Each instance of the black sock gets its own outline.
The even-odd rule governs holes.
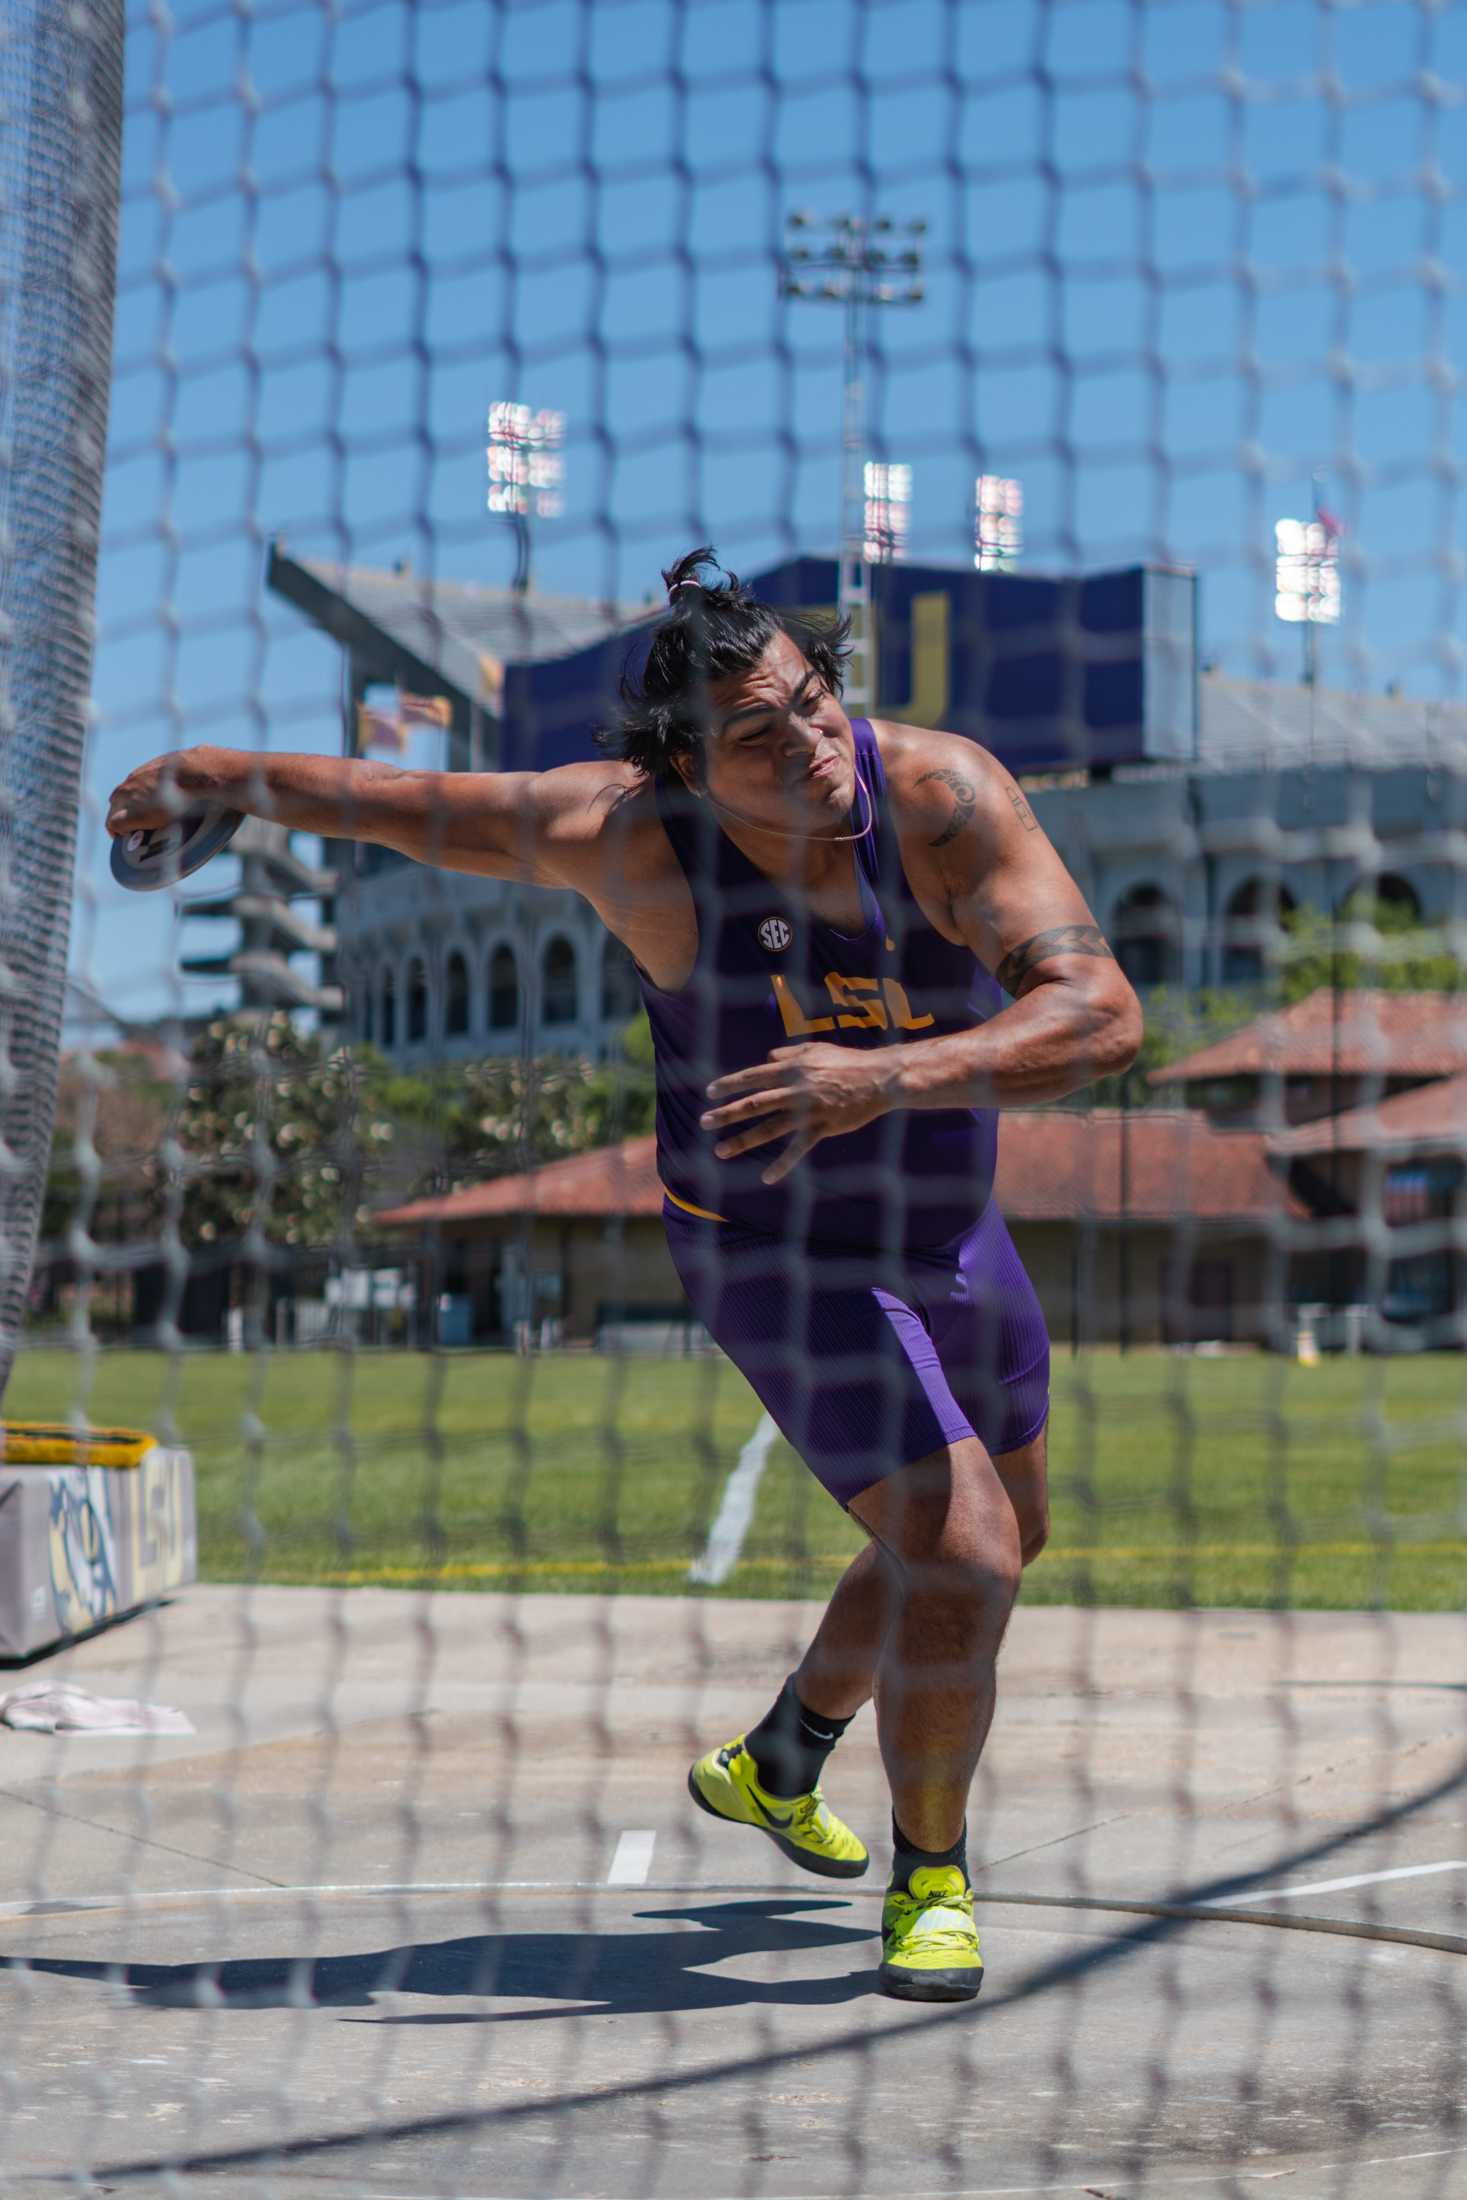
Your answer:
[[[966,1825],[951,1848],[941,1852],[928,1852],[917,1847],[906,1838],[893,1814],[892,1833],[894,1851],[893,1866],[893,1881],[898,1884],[909,1886],[912,1874],[918,1870],[957,1867],[963,1872],[965,1885],[969,1881],[966,1853]]]
[[[754,1761],[759,1785],[775,1798],[788,1799],[808,1793],[818,1785],[827,1756],[851,1721],[809,1712],[797,1696],[791,1676],[765,1718],[745,1736],[745,1745]]]

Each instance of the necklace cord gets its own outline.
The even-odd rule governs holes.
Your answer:
[[[856,788],[865,795],[867,815],[865,824],[855,833],[830,836],[815,836],[775,828],[745,817],[710,795],[706,798],[713,809],[755,831],[782,838],[807,840],[817,837],[826,845],[840,845],[858,842],[870,836],[874,826],[874,801],[866,787],[858,766],[856,773]]]

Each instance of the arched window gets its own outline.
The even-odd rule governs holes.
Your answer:
[[[1139,988],[1175,981],[1179,966],[1179,926],[1175,906],[1161,888],[1149,884],[1132,887],[1116,906],[1110,929],[1110,944],[1127,978]]]
[[[542,1022],[548,1026],[575,1023],[578,1015],[578,976],[575,950],[571,942],[560,935],[550,940],[545,949],[542,970]]]
[[[517,964],[514,950],[505,944],[494,950],[489,969],[488,1022],[490,1030],[512,1030],[518,1026],[520,1015],[520,993]]]
[[[1419,895],[1411,883],[1398,875],[1386,874],[1381,876],[1375,888],[1375,898],[1410,925],[1420,925],[1422,918],[1422,909]]]
[[[470,1026],[470,998],[468,965],[462,953],[454,949],[447,957],[445,973],[445,1035],[460,1036],[468,1033]]]
[[[1384,873],[1375,878],[1367,878],[1357,883],[1344,898],[1339,907],[1340,917],[1357,917],[1368,921],[1378,915],[1391,930],[1413,928],[1421,923],[1422,914],[1420,897],[1409,881],[1396,874]]]
[[[396,984],[394,971],[390,965],[384,968],[381,983],[381,1015],[380,1019],[381,1043],[385,1049],[390,1049],[396,1044]]]
[[[600,995],[600,1015],[603,1020],[624,1023],[636,1015],[641,1005],[640,991],[635,963],[626,946],[609,934],[604,944],[601,966]]]
[[[421,960],[415,959],[410,965],[407,992],[406,1037],[408,1044],[421,1043],[427,1039],[429,1022],[429,994],[426,969]]]
[[[1245,986],[1261,983],[1271,961],[1276,961],[1282,920],[1296,907],[1293,895],[1278,882],[1253,878],[1237,889],[1229,900],[1224,920],[1221,978],[1223,984]]]

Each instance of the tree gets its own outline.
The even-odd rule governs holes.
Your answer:
[[[158,1163],[175,1100],[175,1088],[163,1050],[136,1044],[64,1056],[59,1072],[55,1121],[40,1230],[41,1240],[59,1248],[74,1223],[81,1222],[94,1242],[113,1244],[155,1236],[163,1208]]]
[[[422,1157],[434,1189],[447,1190],[537,1166],[641,1134],[650,1128],[655,1114],[655,1088],[651,1070],[625,1060],[598,1064],[574,1057],[500,1057],[460,1066],[422,1080],[411,1104],[421,1137],[437,1146],[437,1158]]]
[[[1282,920],[1285,935],[1280,991],[1283,1004],[1291,1004],[1320,989],[1408,991],[1453,993],[1467,990],[1467,970],[1451,951],[1442,930],[1422,925],[1411,906],[1358,894],[1347,902],[1337,919],[1307,904],[1287,913]]]
[[[365,1221],[398,1128],[380,1103],[383,1079],[378,1065],[298,1030],[285,1013],[265,1017],[220,1018],[194,1040],[179,1114],[174,1178],[182,1192],[180,1232],[185,1244],[225,1242],[254,1234],[275,1246],[327,1248]]]
[[[178,1126],[183,1191],[181,1232],[185,1243],[226,1241],[258,1231],[270,1245],[327,1249],[368,1227],[372,1213],[429,1192],[441,1193],[633,1136],[651,1126],[655,1103],[651,1070],[627,1061],[597,1064],[575,1057],[499,1057],[411,1073],[396,1069],[371,1047],[333,1047],[299,1031],[284,1013],[265,1019],[219,1019],[195,1041]]]

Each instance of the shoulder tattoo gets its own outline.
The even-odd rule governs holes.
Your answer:
[[[1026,831],[1031,832],[1039,830],[1038,821],[1020,788],[1016,785],[1011,784],[1006,791],[1017,818]]]
[[[999,983],[1009,995],[1015,995],[1024,977],[1041,962],[1062,955],[1077,955],[1109,960],[1114,958],[1099,928],[1092,924],[1066,924],[1043,932],[1022,943],[1005,956],[994,973]]]
[[[932,848],[941,848],[955,839],[972,816],[976,802],[976,792],[973,783],[956,770],[943,768],[920,775],[918,785],[934,780],[944,784],[951,792],[954,798],[953,814],[939,835],[928,843]]]

